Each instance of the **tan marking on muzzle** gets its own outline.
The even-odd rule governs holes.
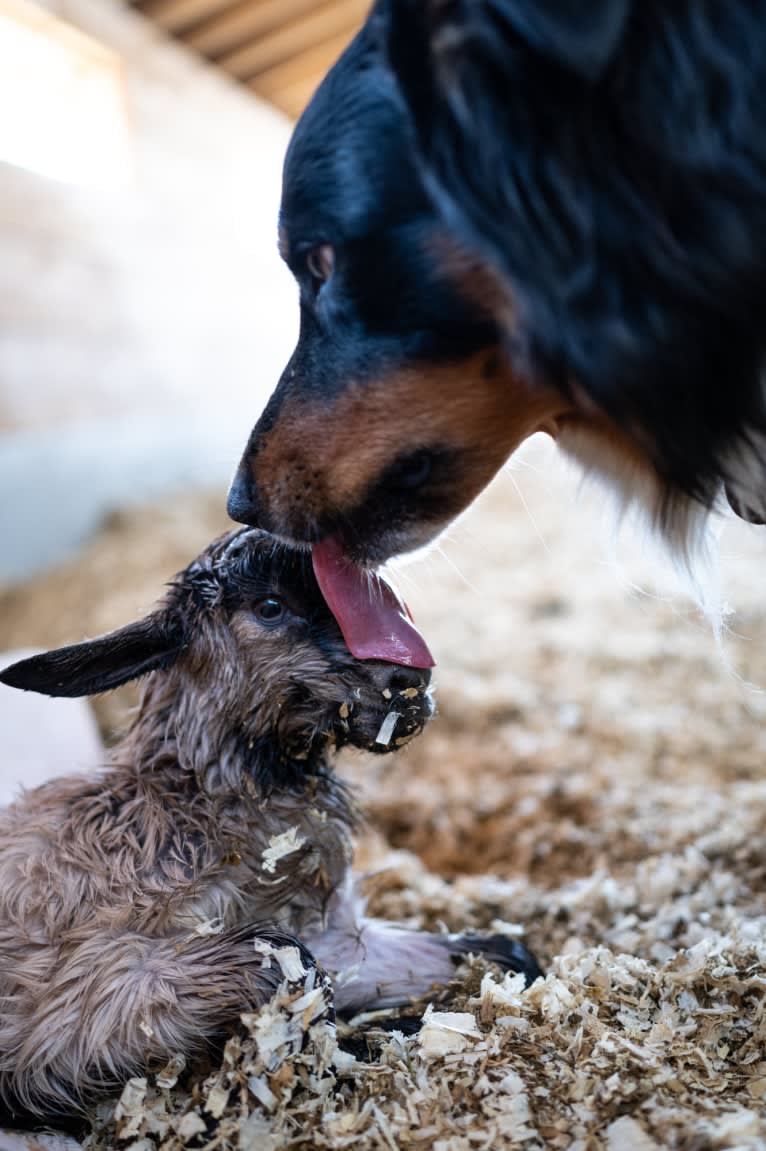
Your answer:
[[[317,517],[354,509],[390,464],[399,457],[422,447],[437,446],[471,458],[470,473],[465,480],[465,503],[470,502],[522,441],[555,418],[568,406],[557,391],[524,381],[507,367],[501,354],[491,351],[458,363],[400,370],[371,383],[349,384],[333,403],[289,398],[283,404],[276,425],[268,431],[251,465],[259,497],[277,523],[298,505],[307,513]]]

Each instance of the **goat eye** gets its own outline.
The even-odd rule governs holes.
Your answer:
[[[272,597],[268,597],[258,602],[254,608],[254,612],[257,618],[261,621],[268,624],[274,624],[280,622],[285,613],[285,608],[283,604],[279,599]]]
[[[328,280],[333,270],[335,257],[334,248],[328,244],[323,244],[310,249],[306,255],[306,267],[312,281],[312,285],[315,295],[319,292],[324,283]]]

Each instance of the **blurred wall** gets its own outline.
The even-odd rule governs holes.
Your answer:
[[[62,551],[77,545],[112,507],[194,485],[225,485],[252,424],[293,346],[297,314],[293,286],[276,253],[276,225],[282,157],[292,127],[284,117],[173,44],[117,0],[46,0],[44,7],[119,53],[125,68],[126,107],[131,137],[131,175],[109,191],[56,182],[0,161],[0,484],[1,578],[16,577],[54,561]]]

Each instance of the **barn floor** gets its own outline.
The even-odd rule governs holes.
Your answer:
[[[174,1087],[132,1081],[118,1107],[102,1107],[89,1147],[161,1148],[419,1148],[446,1151],[515,1147],[605,1151],[762,1149],[766,1144],[766,696],[755,685],[766,686],[766,601],[763,594],[763,536],[732,524],[722,538],[725,597],[734,605],[721,655],[708,624],[656,580],[652,556],[642,544],[626,547],[623,567],[609,560],[597,495],[581,497],[548,448],[537,445],[483,497],[437,554],[401,573],[400,584],[437,657],[440,714],[423,737],[394,758],[346,758],[342,767],[364,794],[371,825],[358,844],[373,911],[419,924],[521,933],[549,974],[523,995],[517,982],[473,966],[415,1036],[374,1030],[373,1021],[360,1021],[339,1055],[326,1024],[291,1014],[288,994],[228,1047],[223,1067],[204,1078],[182,1077]],[[0,597],[0,647],[57,644],[124,622],[150,603],[166,579],[224,524],[218,495],[115,517],[76,563]],[[119,694],[100,704],[101,725],[113,726],[127,699]],[[272,1039],[282,1019],[282,1046]]]

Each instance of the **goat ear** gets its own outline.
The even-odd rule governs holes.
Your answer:
[[[506,20],[530,46],[567,68],[591,80],[596,80],[609,62],[622,37],[630,12],[631,0],[589,0],[585,3],[580,0],[493,0],[487,7],[494,8],[501,20]]]
[[[119,686],[150,671],[170,666],[183,648],[184,641],[181,627],[163,613],[154,613],[146,618],[96,639],[33,656],[11,665],[0,672],[0,682],[10,686],[51,696],[74,697],[96,694]]]

